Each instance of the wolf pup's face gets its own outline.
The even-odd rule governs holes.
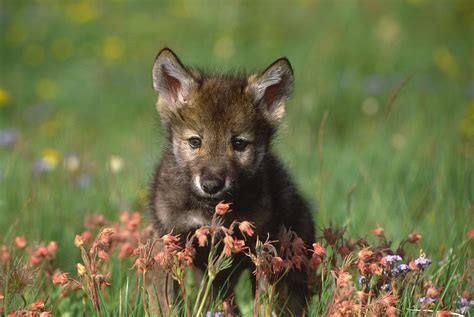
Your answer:
[[[293,71],[287,58],[278,59],[261,73],[248,76],[243,75],[209,74],[186,68],[171,50],[163,49],[157,56],[153,69],[153,87],[159,93],[157,107],[164,125],[168,132],[169,143],[177,164],[189,177],[189,183],[194,193],[202,198],[221,199],[232,195],[246,179],[250,179],[261,168],[273,134],[285,114],[284,103],[291,95],[293,88]]]

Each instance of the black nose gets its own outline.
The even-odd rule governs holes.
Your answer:
[[[218,178],[210,178],[208,179],[203,179],[201,182],[201,186],[204,192],[211,195],[215,194],[222,190],[225,184],[225,180]]]

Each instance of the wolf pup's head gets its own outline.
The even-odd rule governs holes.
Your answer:
[[[284,102],[291,96],[293,89],[293,70],[287,58],[278,59],[262,72],[258,74],[248,75],[210,74],[186,67],[170,49],[165,48],[157,55],[153,68],[153,87],[159,94],[156,106],[168,135],[170,146],[178,167],[188,175],[192,190],[197,196],[210,199],[222,199],[230,196],[247,180],[252,178],[261,168],[273,134],[284,116],[285,110]]]

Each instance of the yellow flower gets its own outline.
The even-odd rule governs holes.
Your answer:
[[[44,149],[42,152],[42,160],[47,166],[49,170],[51,170],[55,169],[59,161],[60,155],[58,151],[54,149],[48,148],[49,149]]]
[[[86,271],[86,269],[84,265],[80,263],[77,263],[76,266],[77,272],[79,276],[81,276],[85,275]]]
[[[451,53],[448,49],[443,47],[444,48],[438,48],[434,53],[434,61],[438,68],[446,75],[451,78],[454,78],[458,76],[459,70],[458,63],[457,65],[456,61]]]
[[[53,99],[56,97],[57,93],[57,87],[56,83],[48,79],[43,79],[38,82],[38,83],[36,87],[36,91],[38,96],[41,98],[39,99],[48,100]]]
[[[110,36],[105,39],[103,43],[102,53],[105,60],[109,62],[113,62],[118,60],[121,59],[125,50],[125,46],[123,42],[120,38],[114,36]]]
[[[0,87],[0,107],[6,106],[10,99],[9,93],[3,88]]]
[[[400,32],[400,26],[396,19],[388,15],[384,15],[379,20],[375,30],[377,36],[380,41],[385,45],[390,46],[398,39]]]
[[[97,19],[100,15],[97,7],[89,1],[81,1],[83,2],[72,3],[67,9],[67,15],[70,20],[74,23],[80,24],[84,24],[92,21]]]

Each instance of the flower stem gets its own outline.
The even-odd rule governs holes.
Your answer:
[[[143,307],[145,316],[149,316],[149,314],[147,310],[147,293],[146,286],[147,288],[146,281],[146,270],[144,270],[143,273],[143,296],[142,294],[143,300]]]
[[[202,299],[198,310],[196,316],[201,316],[202,311],[204,307],[204,305],[207,299],[209,292],[211,288],[212,284],[214,278],[211,276],[209,276],[206,287],[205,292]]]

